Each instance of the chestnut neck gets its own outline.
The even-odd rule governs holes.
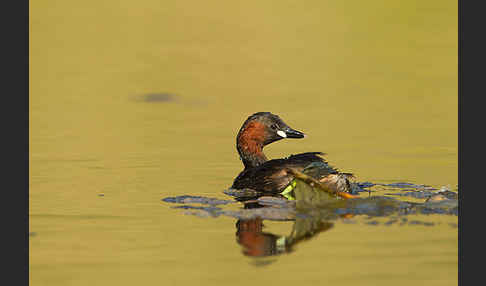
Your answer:
[[[263,152],[265,131],[264,124],[257,122],[251,122],[243,126],[238,134],[237,138],[236,143],[237,150],[244,165],[246,170],[247,169],[256,167],[269,160],[266,157]]]
[[[268,160],[264,154],[262,148],[263,147],[254,147],[258,149],[252,149],[251,151],[245,148],[249,145],[245,145],[241,147],[237,144],[237,149],[241,159],[245,167],[245,169],[253,168],[258,166],[262,164]]]

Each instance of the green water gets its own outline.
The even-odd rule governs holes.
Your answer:
[[[333,228],[299,245],[294,252],[277,257],[274,262],[264,267],[255,266],[254,259],[243,255],[235,237],[235,220],[227,217],[205,219],[184,215],[160,200],[165,197],[188,194],[228,199],[222,192],[243,167],[235,149],[235,135],[247,116],[258,111],[270,111],[281,116],[290,126],[307,134],[306,139],[281,141],[265,148],[266,157],[275,158],[306,151],[326,151],[328,161],[341,170],[354,173],[360,182],[408,182],[436,187],[457,185],[457,2],[453,1],[126,1],[74,1],[30,1],[30,171],[29,230],[36,234],[30,236],[29,275],[31,285],[245,285],[279,284],[396,285],[457,285],[457,229],[447,225],[458,221],[456,216],[416,216],[437,223],[432,227],[413,225],[384,227],[336,222]],[[265,222],[265,231],[286,234],[293,228],[290,222]],[[167,101],[144,100],[146,94],[173,94]]]

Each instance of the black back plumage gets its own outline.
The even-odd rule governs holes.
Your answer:
[[[324,177],[330,174],[337,174],[340,172],[331,166],[321,157],[325,153],[319,152],[308,152],[294,155],[292,155],[286,158],[269,160],[258,166],[252,168],[248,168],[242,171],[236,178],[233,183],[232,188],[239,189],[249,188],[259,192],[272,193],[279,193],[295,178],[285,170],[288,168],[292,168],[301,171],[312,163],[319,163],[318,172],[313,175],[317,179]]]

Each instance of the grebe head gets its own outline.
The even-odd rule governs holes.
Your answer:
[[[262,152],[264,146],[276,141],[286,138],[304,138],[305,134],[289,127],[280,117],[269,112],[258,112],[248,117],[238,133],[236,143],[238,152],[246,168],[257,166],[268,160]]]

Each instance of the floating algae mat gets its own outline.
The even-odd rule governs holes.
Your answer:
[[[224,192],[235,198],[230,200],[187,195],[163,198],[164,202],[178,204],[172,208],[187,210],[183,213],[203,217],[217,217],[222,215],[238,218],[253,218],[258,217],[269,220],[292,220],[297,217],[322,217],[326,219],[333,220],[346,216],[355,215],[364,215],[371,217],[403,216],[413,214],[431,214],[458,215],[458,200],[457,191],[451,191],[443,188],[439,190],[422,185],[416,185],[404,183],[389,185],[385,184],[357,183],[359,188],[356,192],[360,194],[358,198],[343,199],[334,197],[312,186],[301,180],[296,179],[293,191],[294,197],[291,201],[281,195],[271,196],[260,196],[256,193],[229,189]],[[402,197],[420,198],[423,202],[404,201]],[[240,209],[236,210],[228,206],[241,205]],[[379,190],[373,190],[377,187],[392,187]],[[386,192],[382,195],[373,195],[378,192]],[[416,189],[411,189],[411,185]]]

